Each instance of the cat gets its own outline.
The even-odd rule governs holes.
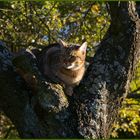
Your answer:
[[[64,90],[67,95],[72,96],[73,92],[73,88],[80,83],[81,79],[82,79],[85,72],[85,62],[86,54],[87,42],[85,42],[80,46],[81,45],[68,44],[62,40],[60,38],[58,42],[58,43],[51,45],[48,47],[46,47],[47,49],[42,50],[39,60],[40,59],[39,63],[43,74],[50,79],[54,81],[57,79],[57,80],[62,82],[65,86],[65,90]]]

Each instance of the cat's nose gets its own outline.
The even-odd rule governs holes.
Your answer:
[[[72,64],[70,63],[66,63],[67,66],[70,66]]]
[[[62,62],[65,64],[68,62],[65,60]]]
[[[68,65],[68,63],[66,62],[63,63],[66,65]]]
[[[69,65],[71,64],[67,61],[64,61],[64,64]]]

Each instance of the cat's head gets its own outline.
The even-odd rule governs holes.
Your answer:
[[[61,54],[62,52],[61,61],[61,65],[66,69],[73,70],[77,70],[79,69],[84,65],[85,61],[86,54],[87,42],[84,42],[81,46],[79,45],[68,44],[63,41],[59,39],[59,43],[61,47]]]

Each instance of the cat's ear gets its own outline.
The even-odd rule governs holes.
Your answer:
[[[65,47],[67,47],[67,43],[60,39],[58,39],[58,44],[59,42],[60,46]]]
[[[79,50],[83,52],[84,53],[86,53],[87,46],[87,42],[84,42],[79,48]]]

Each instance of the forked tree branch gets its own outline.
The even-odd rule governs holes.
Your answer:
[[[1,44],[0,51],[0,90],[0,107],[13,122],[22,138],[84,138],[91,138],[96,139],[109,137],[111,131],[112,125],[117,118],[118,112],[122,102],[127,95],[130,83],[140,50],[140,21],[135,10],[135,6],[133,1],[129,2],[120,2],[108,3],[110,14],[112,19],[110,27],[107,32],[90,64],[80,85],[74,89],[74,95],[71,97],[67,97],[64,93],[62,87],[58,84],[52,83],[48,80],[44,79],[37,66],[36,60],[33,54],[26,51],[15,58],[10,53],[3,44]]]

